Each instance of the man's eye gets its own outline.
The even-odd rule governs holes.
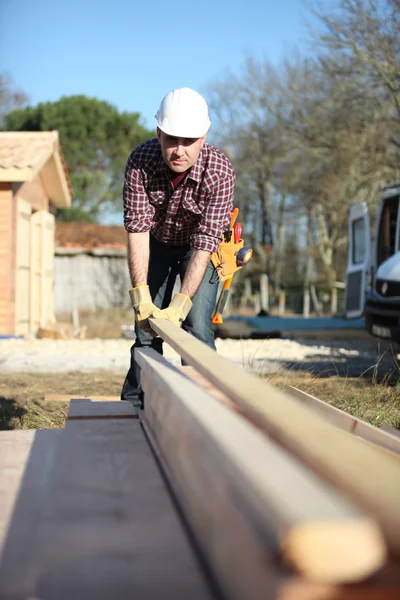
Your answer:
[[[186,145],[190,145],[194,143],[196,140],[196,138],[186,138],[185,137],[184,142]]]

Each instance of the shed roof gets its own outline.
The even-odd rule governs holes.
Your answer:
[[[43,178],[43,182],[50,199],[57,207],[63,208],[71,206],[71,194],[73,193],[66,166],[61,149],[57,131],[37,132],[23,131],[25,132],[0,132],[0,182],[16,182],[33,181],[40,171]]]
[[[98,249],[106,249],[125,250],[127,247],[127,232],[123,226],[91,224],[76,222],[56,222],[55,243],[56,248],[72,248],[89,250]]]

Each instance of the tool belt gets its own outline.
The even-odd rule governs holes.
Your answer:
[[[230,242],[221,241],[216,252],[213,252],[211,256],[211,260],[216,270],[221,281],[224,281],[232,277],[235,272],[242,268],[242,266],[238,266],[237,261],[237,253],[244,245],[243,239],[240,239],[238,243],[234,243],[233,236]]]

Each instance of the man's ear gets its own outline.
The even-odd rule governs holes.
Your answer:
[[[205,142],[208,134],[208,131],[205,135],[200,138],[201,139],[201,143],[200,147],[203,148]]]
[[[157,135],[159,143],[161,140],[161,131],[158,126],[156,130],[157,131]]]

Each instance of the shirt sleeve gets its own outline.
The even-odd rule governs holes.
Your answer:
[[[233,171],[226,174],[222,177],[215,175],[215,184],[210,192],[207,204],[197,230],[193,235],[191,241],[192,248],[211,252],[216,251],[221,240],[223,232],[229,224],[231,212],[233,208],[234,188],[236,178]]]
[[[150,203],[144,184],[142,171],[136,166],[132,157],[130,157],[126,165],[123,188],[124,227],[127,231],[135,233],[150,231],[153,223],[154,208]]]

